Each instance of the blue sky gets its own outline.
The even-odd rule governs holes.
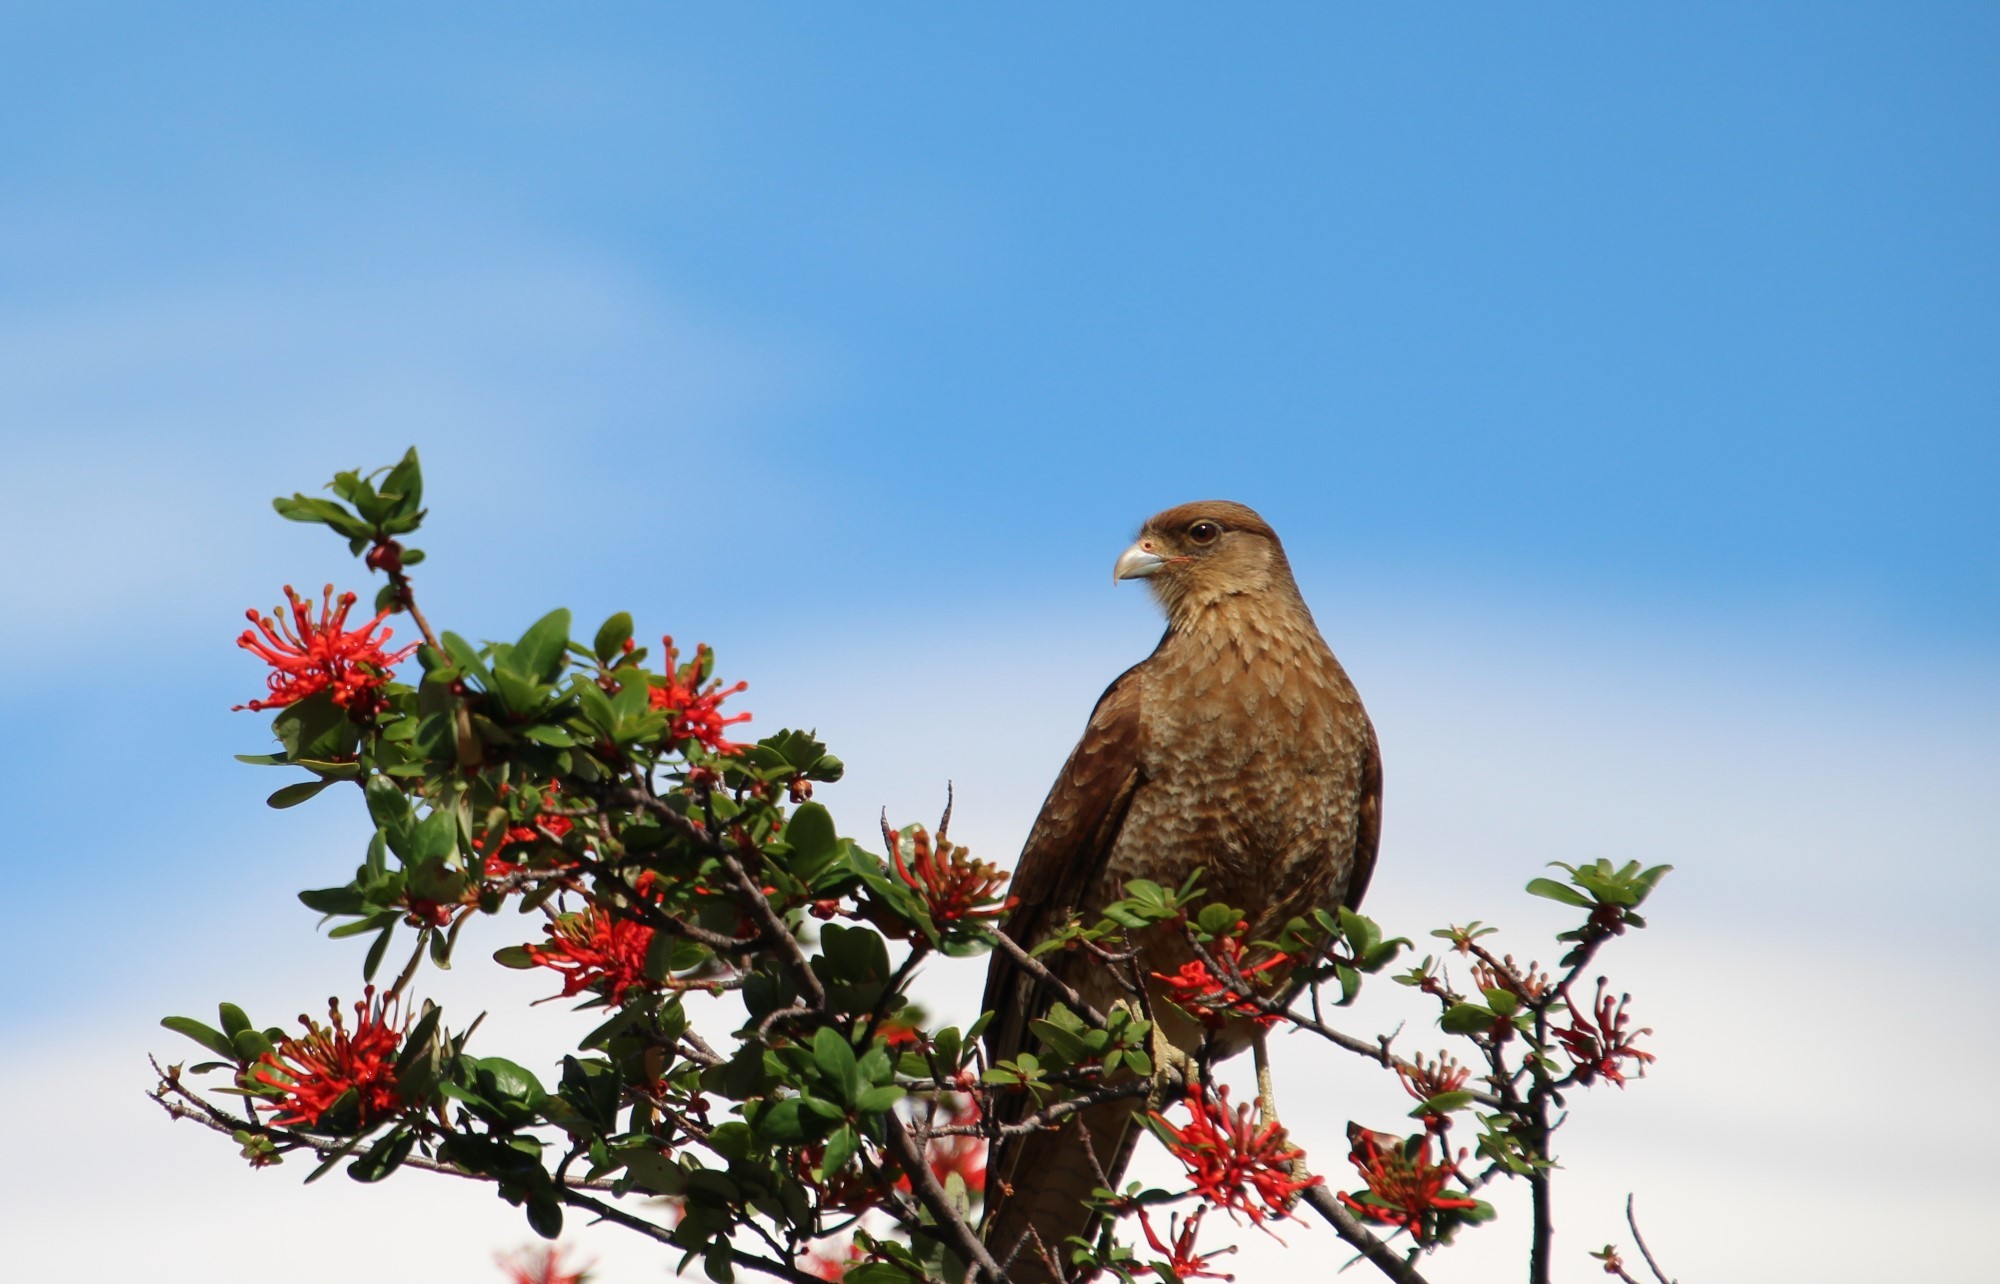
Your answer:
[[[434,509],[420,589],[448,628],[509,637],[555,602],[718,643],[764,725],[819,724],[857,767],[836,809],[863,830],[881,801],[923,815],[952,774],[984,852],[1010,855],[1097,688],[1151,641],[1149,605],[1107,585],[1110,561],[1145,514],[1196,496],[1250,501],[1283,531],[1309,598],[1373,707],[1391,762],[1390,852],[1375,895],[1416,915],[1461,892],[1483,914],[1550,856],[1641,855],[1684,865],[1684,949],[1777,951],[1802,978],[1842,965],[1832,927],[1870,906],[1935,936],[1884,987],[1994,961],[1975,913],[1993,891],[2000,816],[1981,791],[2000,749],[2000,11],[1981,5],[1689,5],[1650,9],[1333,6],[926,9],[396,6],[0,5],[0,539],[9,740],[0,762],[20,793],[7,863],[23,916],[3,949],[56,979],[0,992],[6,1041],[108,1039],[129,1062],[158,1011],[200,1006],[252,957],[282,1013],[352,970],[340,943],[302,944],[289,892],[353,862],[353,817],[260,809],[273,780],[227,759],[260,748],[253,665],[230,645],[244,607],[356,571],[333,540],[272,518],[265,500],[421,445]],[[120,947],[75,951],[84,916]],[[1911,1037],[1960,1039],[1943,1016]]]

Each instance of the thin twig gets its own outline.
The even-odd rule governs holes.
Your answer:
[[[604,1220],[639,1232],[661,1243],[673,1243],[671,1231],[609,1204],[565,1187],[560,1191],[564,1203],[591,1211]],[[730,1250],[730,1262],[797,1284],[819,1284],[819,1278],[791,1264],[749,1253],[733,1246]]]
[[[1675,1284],[1664,1273],[1651,1253],[1637,1225],[1633,1205],[1633,1196],[1629,1192],[1626,1207],[1627,1220],[1635,1241],[1649,1267],[1659,1284]]]
[[[1137,1079],[1101,1087],[1057,1103],[1013,1123],[1003,1124],[982,1123],[942,1125],[927,1129],[928,1136],[1015,1136],[1044,1130],[1050,1125],[1092,1106],[1115,1100],[1148,1095],[1153,1088],[1149,1080]]]
[[[151,1097],[173,1118],[189,1120],[216,1132],[231,1135],[238,1131],[253,1133],[304,1150],[323,1160],[338,1153],[340,1147],[289,1129],[232,1118],[183,1089],[179,1088],[181,1094],[199,1103],[197,1107],[155,1096]],[[483,1175],[469,1172],[455,1166],[412,1154],[402,1161],[401,1166],[474,1181],[490,1180]],[[613,1190],[613,1182],[601,1181],[579,1181],[572,1185],[585,1189],[608,1191]]]
[[[1043,985],[1051,990],[1080,1017],[1095,1028],[1104,1029],[1108,1027],[1108,1019],[1083,1000],[1078,992],[1053,974],[1049,969],[1003,931],[995,929],[993,933],[995,941],[1014,963]]]

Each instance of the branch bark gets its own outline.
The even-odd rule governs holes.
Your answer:
[[[990,1284],[1006,1284],[1007,1276],[974,1230],[957,1211],[899,1117],[892,1112],[885,1116],[885,1131],[889,1151],[909,1178],[912,1191],[936,1222],[936,1230],[972,1270],[974,1279],[983,1278]]]
[[[1429,1284],[1412,1264],[1370,1231],[1340,1203],[1335,1194],[1324,1183],[1306,1189],[1302,1194],[1303,1199],[1326,1219],[1340,1237],[1397,1284]]]

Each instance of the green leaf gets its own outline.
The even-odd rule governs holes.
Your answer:
[[[379,492],[382,496],[396,501],[391,511],[393,517],[408,520],[407,531],[416,529],[416,519],[420,519],[423,488],[421,469],[417,450],[413,445],[392,469],[380,485]],[[409,558],[405,555],[404,564],[409,565]]]
[[[1592,908],[1595,903],[1581,892],[1569,886],[1544,877],[1537,877],[1526,884],[1526,891],[1530,894],[1580,908]]]
[[[798,807],[787,820],[783,835],[794,851],[804,861],[815,864],[831,858],[837,852],[838,840],[834,823],[829,811],[820,803],[806,802]]]
[[[369,778],[364,787],[364,796],[371,818],[377,826],[386,829],[406,825],[413,819],[410,798],[387,777],[377,775]]]
[[[1083,1038],[1047,1020],[1037,1019],[1030,1022],[1030,1029],[1048,1048],[1070,1065],[1077,1065],[1089,1059],[1090,1051]]]
[[[359,729],[347,715],[346,711],[333,703],[330,692],[322,690],[288,706],[273,719],[273,731],[292,760],[307,759],[323,762],[335,761],[351,756],[359,744]]]
[[[797,1145],[807,1140],[806,1124],[802,1119],[803,1106],[798,1098],[789,1098],[771,1104],[758,1113],[755,1126],[764,1137],[780,1145]]]
[[[593,651],[600,663],[609,665],[622,654],[625,643],[633,637],[633,620],[629,612],[619,612],[608,618],[595,635]]]
[[[365,981],[373,981],[396,930],[396,922],[393,920],[383,926],[378,937],[371,945],[364,960],[363,973]]]
[[[475,1081],[481,1093],[495,1100],[517,1100],[531,1106],[540,1101],[546,1094],[536,1077],[528,1070],[511,1061],[496,1057],[484,1057],[476,1060]]]
[[[563,1208],[552,1194],[539,1193],[529,1199],[526,1205],[526,1217],[531,1228],[544,1239],[555,1240],[560,1236],[563,1225]]]
[[[859,1150],[859,1139],[853,1127],[844,1125],[832,1133],[826,1143],[822,1172],[825,1177],[830,1177],[844,1169]]]
[[[240,1033],[254,1029],[253,1025],[239,1006],[232,1003],[224,1002],[219,1005],[219,1017],[223,1032],[233,1041]]]
[[[832,1027],[823,1026],[815,1032],[812,1044],[814,1059],[822,1075],[838,1087],[843,1101],[852,1103],[859,1088],[856,1057],[848,1040]]]
[[[530,952],[529,947],[522,945],[513,945],[496,950],[492,956],[495,962],[505,967],[513,969],[528,969],[538,966]]]
[[[332,784],[332,780],[322,778],[309,781],[297,782],[283,787],[271,794],[267,800],[267,805],[276,809],[288,808],[304,802],[317,795]]]
[[[380,1181],[392,1173],[407,1157],[418,1138],[413,1131],[395,1130],[386,1135],[348,1168],[349,1176],[360,1182],[369,1183]]]
[[[1485,1033],[1492,1028],[1496,1020],[1495,1014],[1487,1008],[1476,1004],[1461,1002],[1447,1009],[1440,1017],[1440,1026],[1448,1033],[1467,1035]]]
[[[900,1086],[889,1084],[867,1088],[861,1091],[855,1101],[856,1109],[863,1114],[878,1114],[889,1109],[905,1095],[905,1090]]]
[[[327,525],[341,535],[353,539],[366,539],[372,535],[371,528],[343,506],[333,501],[296,494],[289,498],[273,498],[273,509],[281,516],[289,520]]]
[[[297,894],[299,899],[306,907],[322,914],[337,915],[351,915],[364,913],[367,907],[367,901],[360,891],[352,887],[343,887],[302,891]]]
[[[491,691],[494,685],[492,676],[474,648],[465,639],[447,630],[441,637],[441,645],[452,664],[466,675],[476,680],[482,689]]]
[[[1411,1117],[1420,1117],[1426,1115],[1442,1115],[1465,1108],[1474,1102],[1474,1093],[1461,1090],[1441,1093],[1426,1099],[1411,1112]]]
[[[212,1052],[232,1063],[236,1063],[238,1059],[234,1046],[224,1034],[195,1019],[177,1016],[162,1018],[160,1023],[163,1027],[189,1037]]]
[[[457,851],[458,828],[456,818],[451,811],[437,810],[432,812],[415,826],[408,850],[401,853],[407,866],[416,867],[443,860]]]
[[[565,608],[558,608],[543,617],[530,627],[515,646],[510,657],[515,671],[544,683],[554,682],[564,667],[571,623],[571,613]]]
[[[387,927],[391,927],[402,918],[402,912],[395,910],[381,910],[365,918],[340,924],[331,929],[328,934],[330,939],[343,939]]]

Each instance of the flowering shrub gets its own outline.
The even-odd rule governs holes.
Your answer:
[[[1231,1278],[1197,1241],[1210,1211],[1255,1230],[1313,1212],[1391,1279],[1419,1282],[1421,1258],[1494,1213],[1476,1192],[1491,1180],[1525,1181],[1535,1213],[1530,1279],[1549,1279],[1551,1139],[1579,1089],[1633,1078],[1652,1059],[1620,998],[1577,1009],[1569,992],[1606,943],[1629,930],[1666,867],[1584,865],[1527,889],[1582,912],[1553,974],[1491,952],[1482,923],[1434,932],[1450,949],[1395,974],[1457,1052],[1427,1057],[1336,1028],[1328,1016],[1412,948],[1351,909],[1302,915],[1271,940],[1248,940],[1243,912],[1205,899],[1197,876],[1179,889],[1135,879],[1103,914],[1033,943],[1002,937],[1007,874],[948,839],[948,824],[883,828],[879,853],[842,834],[812,791],[844,768],[813,735],[788,729],[741,742],[743,680],[725,684],[706,645],[685,660],[669,635],[654,668],[623,612],[580,639],[566,610],[549,611],[513,640],[475,643],[424,618],[410,575],[424,554],[404,544],[425,518],[415,451],[389,471],[337,474],[331,495],[276,500],[281,516],[332,528],[382,581],[371,620],[349,629],[356,592],[297,596],[238,640],[267,666],[265,694],[238,708],[271,713],[276,749],[245,760],[304,774],[271,794],[271,806],[295,807],[331,789],[364,808],[374,828],[351,879],[299,894],[339,938],[360,938],[361,998],[292,1035],[222,1003],[217,1026],[182,1016],[163,1022],[209,1054],[199,1064],[159,1066],[158,1098],[169,1113],[229,1135],[259,1168],[299,1157],[372,1183],[407,1168],[481,1179],[551,1240],[574,1212],[657,1242],[672,1268],[728,1282],[745,1270],[793,1281],[1005,1281],[1010,1272],[978,1238],[987,1145],[1003,1132],[1054,1128],[1088,1104],[1145,1096],[1150,1130],[1184,1170],[1175,1189],[1099,1189],[1097,1234],[1039,1248],[1039,1272],[1169,1281]],[[1280,1096],[1263,1073],[1257,1101],[1231,1101],[1198,1060],[1169,1075],[1150,1040],[1159,1002],[1216,1032],[1292,1028],[1380,1066],[1416,1101],[1411,1135],[1350,1127],[1351,1178],[1309,1170],[1307,1149],[1277,1119]],[[1092,950],[1130,998],[1106,1014],[1087,1009],[1048,978],[1047,1005],[1031,1023],[1039,1051],[991,1063],[976,1038],[987,1016],[937,1023],[907,996],[917,969],[1001,949],[1033,974],[1043,950]],[[572,1052],[542,1075],[486,1048],[421,993],[425,964],[448,966],[479,921],[501,966],[551,972],[550,985],[591,1015]],[[508,1261],[517,1280],[578,1280],[553,1250]],[[1149,972],[1135,941],[1178,940],[1188,960],[1171,973]],[[405,615],[422,640],[390,650],[389,616]],[[991,1109],[998,1094],[1027,1094],[1028,1111]],[[711,995],[698,1029],[687,992]]]

